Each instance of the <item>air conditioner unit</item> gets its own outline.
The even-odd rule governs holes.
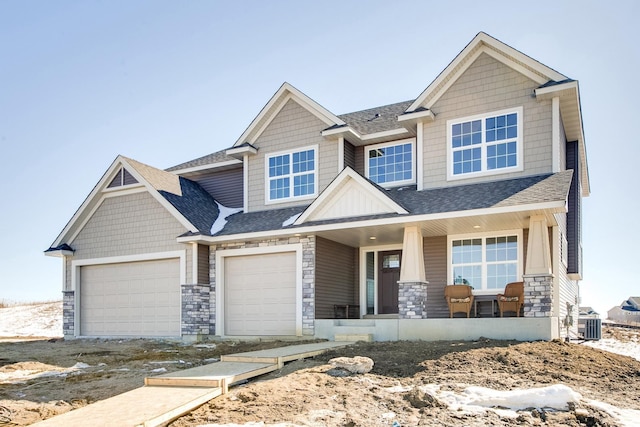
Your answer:
[[[602,328],[601,319],[596,319],[591,318],[585,319],[584,330],[584,340],[600,340],[602,336]]]

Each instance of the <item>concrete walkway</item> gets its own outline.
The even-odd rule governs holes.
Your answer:
[[[352,342],[320,342],[322,343],[304,344],[222,356],[221,361],[214,363],[145,379],[145,386],[57,416],[32,425],[39,427],[66,427],[70,426],[115,427],[159,426],[190,412],[210,400],[226,393],[233,383],[255,377],[281,368],[286,362],[315,356],[333,348],[345,347]]]

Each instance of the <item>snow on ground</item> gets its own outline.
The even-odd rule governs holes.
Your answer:
[[[5,308],[0,308],[0,337],[62,337],[62,301],[53,302],[18,305]]]
[[[628,356],[640,361],[640,343],[639,339],[640,333],[638,333],[629,337],[628,341],[623,341],[611,338],[607,338],[596,341],[589,341],[584,343],[584,345],[622,355]]]

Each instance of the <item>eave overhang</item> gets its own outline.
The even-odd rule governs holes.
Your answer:
[[[435,115],[432,111],[427,109],[420,110],[411,112],[406,112],[398,117],[398,122],[403,126],[408,129],[412,129],[420,122],[433,122],[435,119]]]
[[[358,146],[366,145],[391,141],[416,135],[412,130],[405,128],[398,128],[374,133],[368,134],[360,134],[351,127],[347,125],[342,125],[344,126],[332,127],[324,130],[320,133],[325,138],[333,140],[342,137],[353,145]]]
[[[233,157],[238,160],[242,160],[245,155],[254,155],[258,153],[258,149],[249,143],[247,142],[241,145],[227,149],[225,153],[229,156]]]

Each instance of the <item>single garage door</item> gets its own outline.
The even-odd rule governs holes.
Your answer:
[[[296,335],[296,256],[295,252],[282,253],[224,257],[225,273],[225,335],[253,336]]]
[[[80,276],[80,334],[86,336],[180,336],[180,291],[179,258],[159,260],[86,266],[81,267]]]

